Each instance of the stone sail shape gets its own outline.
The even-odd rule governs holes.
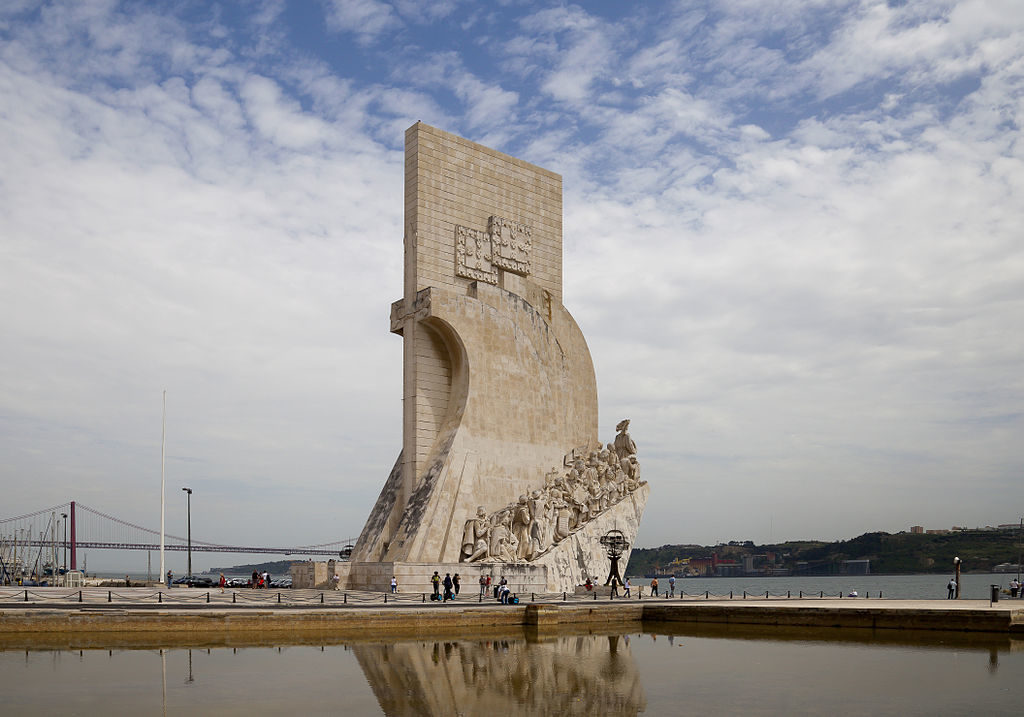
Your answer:
[[[456,563],[461,559],[464,527],[481,505],[498,506],[514,502],[544,481],[545,471],[562,463],[567,449],[598,450],[596,381],[590,353],[580,329],[562,303],[562,178],[551,172],[418,122],[406,134],[405,294],[391,309],[391,330],[404,338],[403,450],[353,550],[352,563]]]

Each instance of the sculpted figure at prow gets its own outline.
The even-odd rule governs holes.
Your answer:
[[[629,418],[617,423],[615,441],[596,451],[573,450],[574,460],[566,459],[567,467],[560,472],[556,468],[545,475],[543,486],[519,497],[518,502],[512,503],[489,514],[483,506],[478,508],[476,517],[465,524],[461,562],[531,562],[626,497],[642,485],[636,445],[628,433]]]

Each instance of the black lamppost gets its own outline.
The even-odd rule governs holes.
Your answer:
[[[185,487],[181,489],[187,494],[187,538],[188,542],[187,575],[190,579],[192,576],[191,549],[191,535],[190,512],[190,500],[193,490],[190,488]]]
[[[64,530],[63,562],[64,569],[66,573],[67,565],[67,514],[63,513],[61,515],[63,520]]]
[[[955,595],[955,599],[959,600],[961,592],[961,559],[958,557],[954,557],[955,580],[956,584]]]

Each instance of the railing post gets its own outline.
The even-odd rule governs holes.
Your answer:
[[[210,603],[211,599],[210,596],[210,592],[207,592],[206,597],[206,602],[209,603]]]
[[[112,593],[109,589],[108,592],[108,603],[112,602]]]
[[[730,590],[730,600],[734,599],[733,598],[733,592],[734,591]]]
[[[78,598],[78,602],[81,603],[82,601],[82,590],[79,590]]]
[[[563,602],[565,602],[567,597],[566,593],[567,592],[563,591]],[[27,593],[26,594],[27,596]]]
[[[706,590],[706,599],[709,599],[709,590]]]
[[[597,593],[596,589],[595,589],[593,597],[593,598],[596,602],[597,597]]]
[[[24,592],[24,601],[27,602],[28,602],[28,593],[27,588]]]
[[[799,598],[803,599],[802,598],[803,594],[802,593],[802,588],[799,592]]]
[[[158,591],[158,602],[161,603],[162,603],[162,591]]]
[[[531,602],[535,602],[536,600],[535,593],[531,593]]]
[[[320,603],[323,604],[324,604],[324,597],[325,593],[321,591],[320,596]]]
[[[766,590],[766,596],[765,594],[766,600],[769,598],[769,591]]]
[[[279,591],[277,594],[277,603],[280,604],[281,602],[281,594]]]
[[[346,604],[347,604],[347,593],[348,592],[344,593],[344,598],[343,603]]]
[[[236,603],[237,593],[233,591],[232,594],[232,603],[234,604]]]
[[[388,598],[387,593],[384,593],[384,604],[387,604],[388,600]]]
[[[791,596],[791,591],[789,590],[787,590],[787,598],[790,598]]]
[[[823,598],[823,591],[820,591],[820,593],[819,597],[822,598]]]
[[[744,589],[743,594],[744,601],[747,595],[746,591]]]

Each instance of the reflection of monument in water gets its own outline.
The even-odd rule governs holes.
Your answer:
[[[515,640],[424,642],[406,642],[388,645],[354,645],[352,649],[385,714],[482,715],[548,714],[559,715],[636,715],[646,709],[646,700],[641,679],[627,640],[619,636],[589,635],[551,638],[538,642]]]
[[[613,443],[599,441],[596,379],[588,347],[580,329],[562,303],[562,195],[559,175],[418,122],[406,132],[405,247],[405,296],[391,306],[391,330],[404,339],[403,447],[353,551],[346,586],[385,590],[393,574],[407,591],[427,590],[432,570],[459,572],[468,591],[482,573],[505,574],[516,591],[561,591],[608,573],[609,559],[599,539],[610,530],[620,530],[632,546],[650,487],[642,479],[628,420],[620,423]]]

